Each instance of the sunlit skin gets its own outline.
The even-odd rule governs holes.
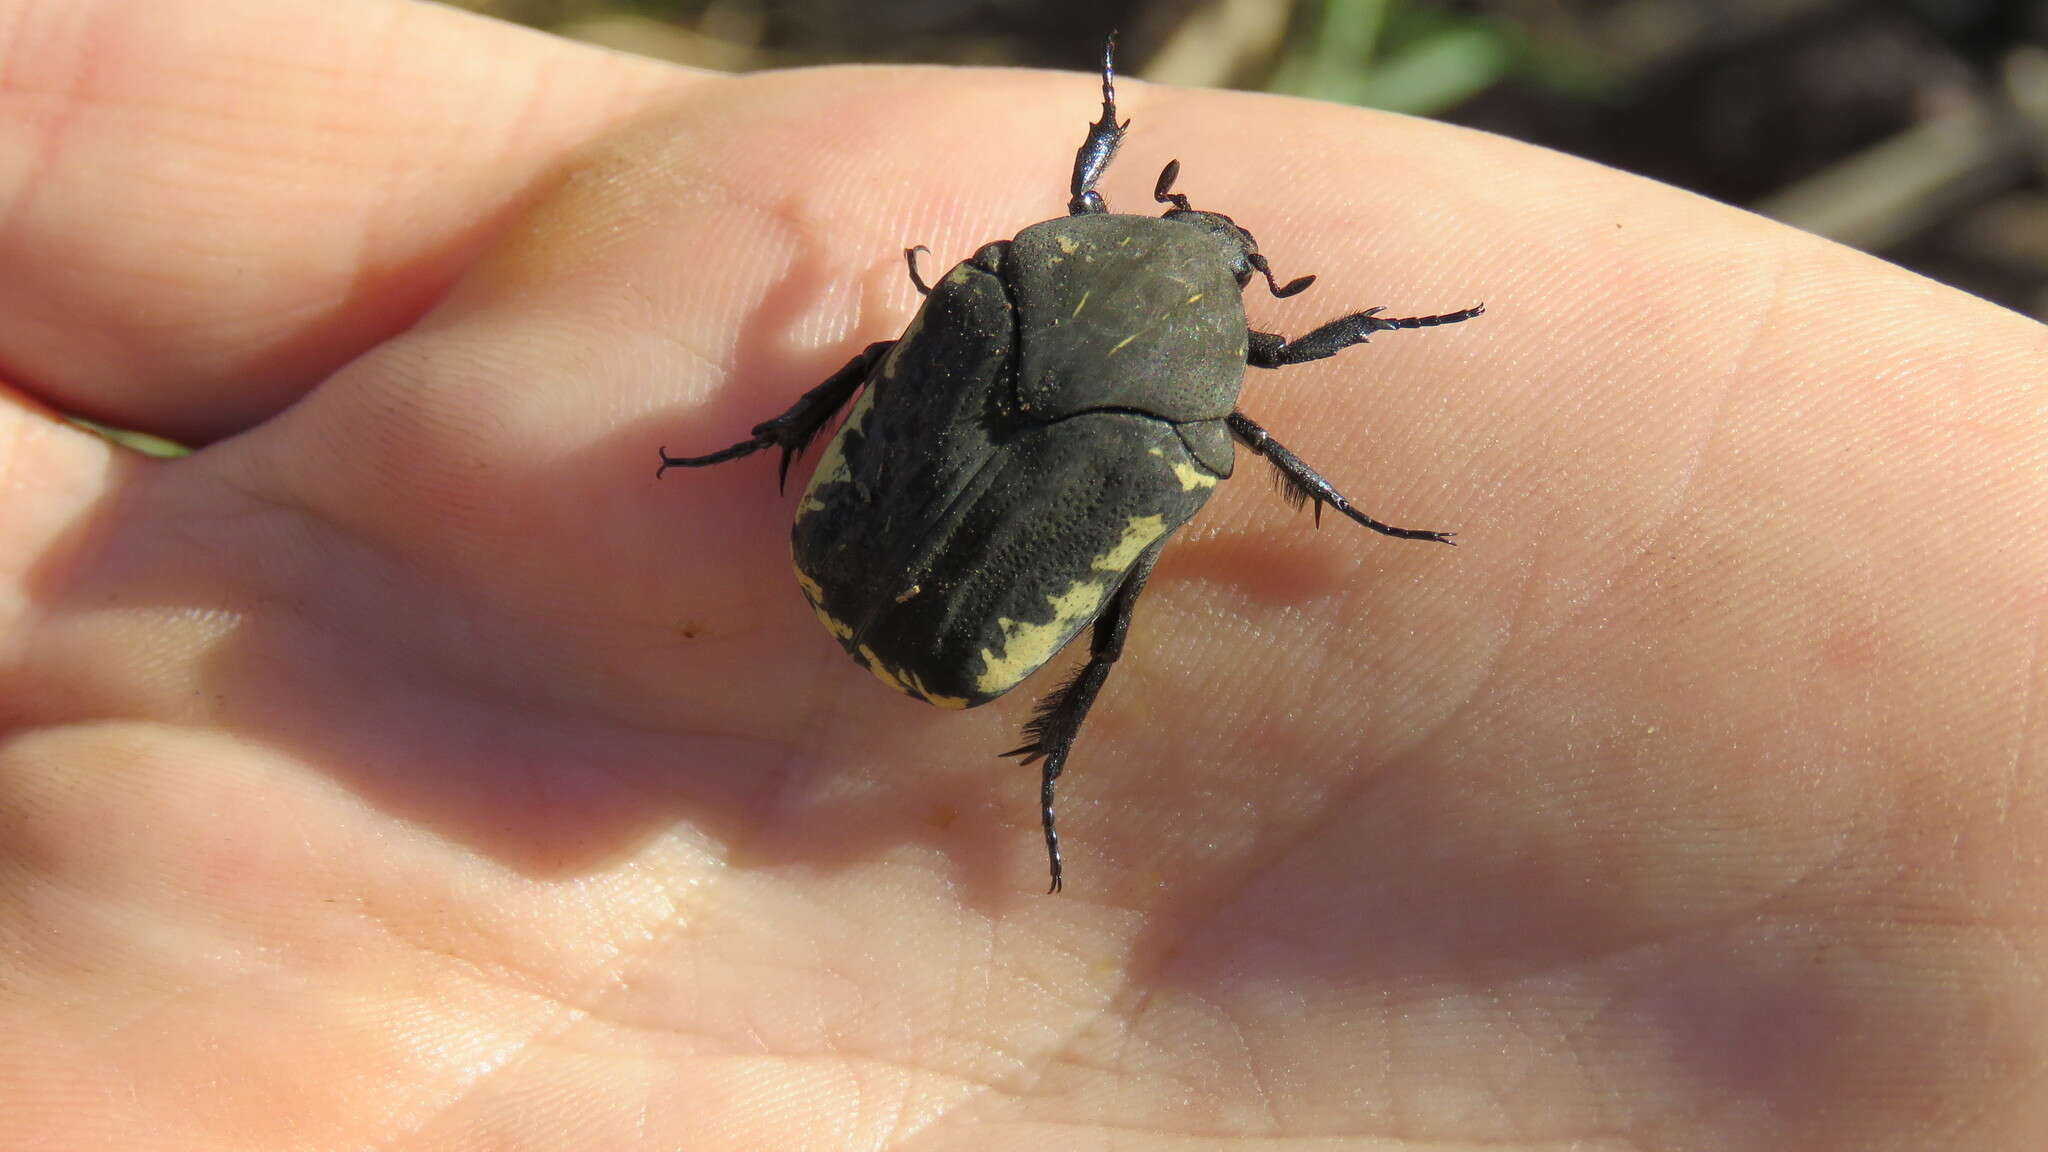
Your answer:
[[[1354,109],[1120,83],[1132,135],[1102,190],[1114,210],[1147,211],[1159,167],[1180,158],[1179,192],[1254,229],[1279,278],[1319,277],[1299,298],[1248,297],[1254,326],[1289,334],[1374,304],[1408,314],[1487,303],[1483,322],[1383,336],[1325,362],[1249,378],[1241,406],[1376,517],[1459,533],[1449,549],[1291,512],[1250,458],[1163,558],[1061,788],[1067,890],[1046,897],[1033,770],[998,758],[1073,654],[989,707],[949,713],[878,686],[816,621],[788,570],[788,524],[816,449],[780,495],[768,457],[655,481],[656,448],[729,444],[912,314],[903,247],[928,244],[930,272],[1064,208],[1068,169],[1097,97],[1086,73],[851,68],[731,79],[634,61],[434,8],[371,0],[18,0],[0,5],[0,987],[0,1149],[512,1149],[2037,1149],[2048,1143],[2048,339],[2033,321],[1729,208],[1506,140]],[[58,408],[204,445],[187,460],[151,462],[51,418]]]

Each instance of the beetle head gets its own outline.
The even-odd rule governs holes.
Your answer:
[[[1278,298],[1289,297],[1307,289],[1316,278],[1312,275],[1298,278],[1283,286],[1276,281],[1265,257],[1259,252],[1256,240],[1250,233],[1224,214],[1176,207],[1164,213],[1163,218],[1196,227],[1221,239],[1235,253],[1231,269],[1240,288],[1246,286],[1254,273],[1264,276],[1272,295]]]

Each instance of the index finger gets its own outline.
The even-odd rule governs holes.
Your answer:
[[[108,0],[18,0],[0,35],[0,261],[0,380],[62,410],[199,443],[236,432],[281,409],[338,366],[418,317],[570,149],[692,79],[694,74],[408,0],[176,0],[140,5]]]

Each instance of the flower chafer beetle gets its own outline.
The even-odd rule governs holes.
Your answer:
[[[1246,365],[1271,369],[1326,358],[1379,332],[1454,324],[1481,315],[1483,305],[1441,315],[1386,318],[1378,307],[1340,317],[1294,340],[1248,327],[1241,291],[1258,275],[1275,298],[1301,293],[1314,277],[1279,284],[1251,234],[1224,214],[1199,210],[1174,189],[1180,164],[1167,163],[1153,192],[1163,215],[1112,214],[1096,188],[1129,126],[1116,118],[1112,36],[1102,58],[1102,110],[1075,156],[1067,214],[986,245],[929,286],[918,275],[916,247],[905,252],[924,304],[899,339],[875,343],[744,441],[702,457],[662,456],[661,469],[719,464],[771,447],[781,449],[780,474],[850,401],[853,405],[797,505],[792,538],[797,581],[826,631],[888,687],[945,708],[969,708],[1008,693],[1092,623],[1088,662],[1041,702],[1012,756],[1041,764],[1041,818],[1054,892],[1063,886],[1053,793],[1081,725],[1124,646],[1135,604],[1166,541],[1232,473],[1235,443],[1272,463],[1292,503],[1328,507],[1385,536],[1449,543],[1449,533],[1393,527],[1367,515],[1236,407]]]

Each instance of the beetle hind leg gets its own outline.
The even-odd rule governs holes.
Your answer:
[[[741,458],[773,445],[781,448],[777,490],[785,488],[790,459],[800,454],[854,395],[895,341],[881,341],[870,345],[827,380],[803,394],[785,413],[753,427],[751,438],[702,457],[671,457],[663,446],[657,479],[672,467],[703,467]]]
[[[1131,568],[1094,626],[1089,660],[1055,691],[1040,702],[1023,730],[1027,743],[1002,755],[1020,757],[1025,765],[1041,760],[1041,817],[1050,870],[1049,894],[1062,889],[1062,859],[1055,822],[1055,783],[1062,771],[1075,738],[1111,668],[1121,654],[1135,604],[1163,546],[1163,540],[1147,549]]]
[[[1240,412],[1233,412],[1226,420],[1234,437],[1253,452],[1270,460],[1284,486],[1284,495],[1296,508],[1305,502],[1313,502],[1316,522],[1319,526],[1321,508],[1326,505],[1333,507],[1355,522],[1378,533],[1397,538],[1423,540],[1451,544],[1451,532],[1400,528],[1379,521],[1353,506],[1329,481],[1275,440],[1260,426]]]

